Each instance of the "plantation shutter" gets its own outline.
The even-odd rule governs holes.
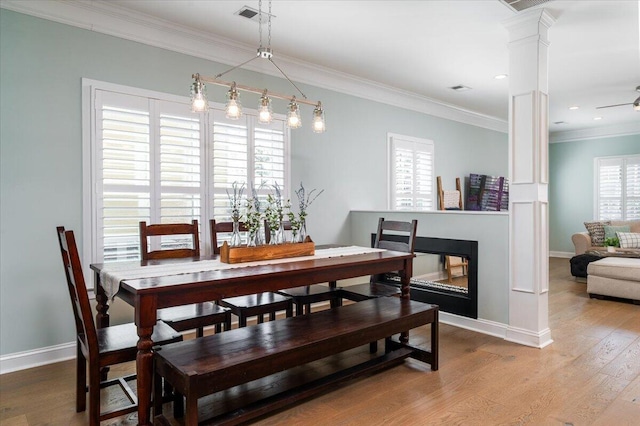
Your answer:
[[[189,223],[194,219],[198,219],[201,225],[201,206],[203,185],[202,178],[204,174],[202,159],[203,144],[200,119],[199,115],[191,113],[183,104],[164,101],[158,101],[158,126],[159,152],[157,164],[159,164],[159,179],[160,187],[156,199],[159,215],[157,223]],[[161,249],[192,248],[192,240],[190,236],[170,236],[162,237]]]
[[[626,191],[625,216],[625,220],[635,220],[640,219],[640,156],[630,157],[625,159],[625,187]]]
[[[232,192],[232,186],[234,182],[240,185],[244,184],[243,199],[250,198],[252,184],[258,191],[258,195],[262,198],[273,191],[273,187],[277,184],[283,191],[284,198],[288,179],[287,148],[284,120],[275,118],[270,124],[258,123],[255,115],[246,113],[238,120],[229,120],[224,115],[224,111],[215,109],[213,113],[213,147],[211,153],[213,191],[212,189],[213,207],[213,217],[218,221],[230,221],[229,197],[226,191]]]
[[[202,146],[199,116],[190,113],[184,104],[151,99],[119,93],[96,90],[96,177],[96,191],[94,215],[95,233],[93,261],[107,262],[139,259],[139,222],[156,223],[184,223],[201,217],[202,167],[200,162]],[[185,238],[164,238],[161,244],[163,248],[177,247],[186,245]],[[152,248],[157,249],[159,243],[152,240]]]
[[[212,182],[213,218],[217,221],[231,221],[229,194],[232,194],[234,181],[239,186],[244,185],[244,197],[246,197],[249,171],[249,118],[246,113],[239,120],[230,120],[225,117],[223,110],[215,109],[213,113],[213,141],[211,153],[212,172]]]
[[[255,110],[245,109],[243,118],[234,121],[226,119],[223,105],[214,103],[207,113],[192,113],[187,98],[156,92],[83,79],[83,109],[83,133],[83,169],[87,178],[83,187],[84,264],[140,259],[139,222],[155,223],[189,223],[194,219],[199,220],[201,251],[209,245],[209,219],[230,220],[228,193],[234,182],[245,185],[244,199],[249,196],[252,183],[259,187],[259,197],[264,200],[275,184],[282,188],[282,196],[288,200],[290,159],[289,132],[284,125],[284,116],[276,116],[271,124],[258,124]],[[191,246],[191,237],[150,238],[151,250]]]
[[[138,221],[149,220],[151,213],[151,134],[149,101],[143,98],[109,92],[96,91],[96,113],[98,134],[96,152],[97,179],[95,219],[97,231],[95,260],[107,262],[140,258]]]
[[[390,137],[390,162],[389,167],[391,179],[390,186],[390,208],[394,210],[433,210],[434,204],[433,176],[434,172],[434,151],[432,142],[425,140],[394,135]]]
[[[636,156],[628,157],[602,158],[596,159],[596,190],[597,188],[596,199],[597,219],[602,220],[621,220],[640,219],[640,157]]]

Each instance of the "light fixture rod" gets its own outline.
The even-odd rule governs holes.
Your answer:
[[[215,77],[208,77],[200,75],[199,77],[202,82],[223,86],[230,87],[234,82],[223,81]],[[236,82],[236,89],[242,91],[263,95],[264,89],[238,84]],[[269,97],[274,98],[290,101],[293,101],[294,96],[286,95],[268,91]],[[311,101],[307,99],[303,99],[295,98],[297,103],[309,105],[314,106],[318,105],[318,101]],[[196,73],[191,77],[196,79]]]
[[[225,71],[221,73],[216,75],[214,78],[219,78],[224,75],[234,70],[243,66],[257,58],[260,57],[260,52],[258,52],[257,55],[250,59],[244,62]]]
[[[289,82],[291,85],[295,87],[305,100],[307,97],[300,89],[284,72],[273,60],[272,58],[269,58],[269,60],[280,72]]]

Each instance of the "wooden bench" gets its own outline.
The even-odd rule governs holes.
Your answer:
[[[333,387],[337,383],[400,363],[409,356],[431,364],[431,370],[438,370],[438,306],[397,298],[380,298],[306,315],[283,319],[164,346],[155,353],[156,392],[163,376],[180,393],[186,397],[185,426],[198,425],[198,398],[357,347],[381,339],[386,340],[385,353],[358,365],[287,391],[238,410],[215,417],[208,424],[232,424],[241,423]],[[391,339],[390,336],[431,323],[431,350],[418,349]],[[169,423],[161,414],[161,408],[156,404],[154,412],[159,423]]]

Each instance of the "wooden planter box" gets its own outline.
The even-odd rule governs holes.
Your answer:
[[[276,259],[315,255],[315,243],[307,236],[304,243],[288,243],[277,245],[266,245],[254,247],[248,247],[244,246],[238,247],[230,247],[225,240],[220,249],[220,260],[224,263],[231,263],[229,264]]]

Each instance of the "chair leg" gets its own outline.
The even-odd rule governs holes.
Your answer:
[[[76,375],[76,412],[82,412],[86,410],[86,396],[87,392],[86,383],[87,378],[86,369],[86,359],[83,354],[79,342],[77,344]]]
[[[173,405],[173,412],[174,418],[183,418],[184,416],[184,399],[183,395],[178,392],[174,392]]]
[[[163,411],[162,404],[163,406],[163,383],[162,376],[154,372],[153,379],[153,417],[160,415]],[[164,387],[166,389],[167,381]]]
[[[100,376],[101,372],[96,369],[90,369],[89,374],[89,414],[90,426],[98,426],[100,422]]]
[[[225,331],[231,330],[232,327],[231,322],[231,314],[228,314],[225,321],[224,328]]]

